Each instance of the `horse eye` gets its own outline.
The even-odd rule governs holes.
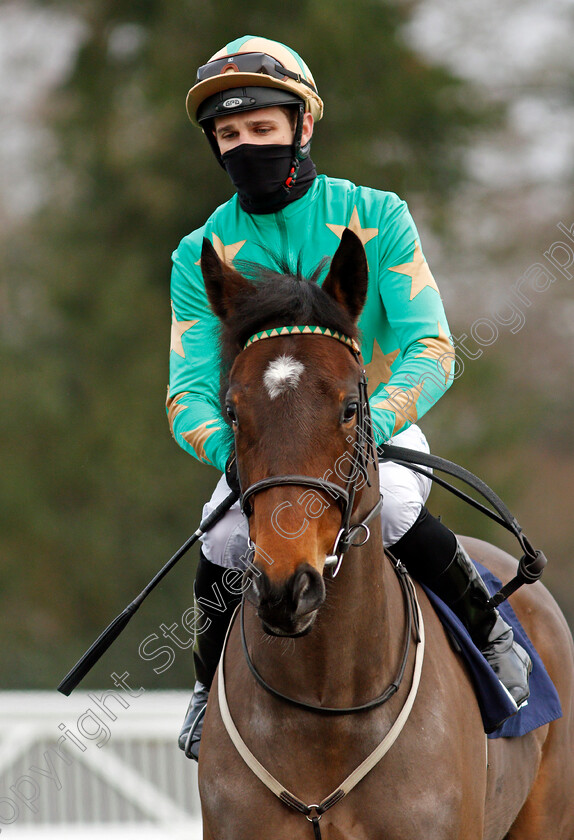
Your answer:
[[[343,422],[346,423],[350,422],[355,416],[358,410],[358,404],[355,402],[350,402],[345,408],[343,415]]]
[[[237,424],[237,417],[235,411],[232,406],[228,405],[226,405],[226,412],[228,417],[232,423],[233,424]]]

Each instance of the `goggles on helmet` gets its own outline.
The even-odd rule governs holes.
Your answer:
[[[301,75],[283,66],[278,60],[267,54],[254,52],[252,53],[240,53],[211,61],[199,68],[197,72],[197,83],[213,77],[230,72],[262,73],[278,80],[292,79],[306,86],[317,93],[315,86],[309,82]]]

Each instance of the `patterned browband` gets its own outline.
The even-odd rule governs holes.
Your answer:
[[[359,346],[356,340],[342,333],[331,329],[318,326],[306,325],[302,326],[287,326],[270,329],[259,332],[251,336],[245,344],[243,350],[247,348],[258,341],[269,338],[300,334],[313,335],[320,335],[330,337],[341,342],[347,346],[355,353],[359,355],[361,351]]]

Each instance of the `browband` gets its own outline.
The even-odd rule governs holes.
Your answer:
[[[286,326],[264,330],[253,335],[246,341],[243,350],[247,348],[258,341],[263,340],[268,338],[302,334],[327,336],[337,340],[349,347],[356,355],[360,354],[360,348],[356,340],[338,331],[318,326],[308,325],[302,326]]]

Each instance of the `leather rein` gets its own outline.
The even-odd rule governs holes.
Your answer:
[[[425,640],[423,619],[414,586],[403,565],[388,553],[400,583],[405,604],[406,623],[402,657],[396,677],[381,695],[361,705],[350,707],[322,707],[282,694],[267,683],[256,669],[248,651],[244,623],[244,596],[241,603],[240,629],[243,652],[250,672],[259,685],[278,700],[323,715],[343,715],[372,710],[384,704],[397,692],[402,682],[408,661],[412,636],[417,644],[411,686],[399,715],[384,739],[336,789],[319,803],[307,804],[287,789],[264,768],[242,739],[229,710],[225,687],[224,660],[228,637],[239,607],[235,612],[227,634],[219,664],[218,679],[218,699],[223,722],[231,740],[249,768],[284,804],[301,813],[311,822],[316,840],[321,838],[320,819],[325,812],[348,794],[383,757],[394,743],[407,721],[418,690],[424,657]],[[366,376],[358,346],[353,339],[324,328],[307,326],[268,330],[251,337],[243,349],[259,340],[296,333],[324,335],[345,343],[361,367],[354,456],[345,488],[326,479],[296,474],[273,476],[254,482],[240,494],[241,509],[248,518],[252,512],[251,497],[269,488],[284,485],[309,486],[324,492],[335,498],[342,508],[341,526],[330,555],[326,558],[325,566],[332,569],[333,578],[338,573],[344,556],[352,546],[359,550],[371,537],[368,525],[380,512],[382,505],[381,497],[360,523],[351,524],[359,478],[369,485],[368,468],[370,463],[376,463],[376,451],[373,440]],[[364,538],[357,541],[361,530]]]
[[[402,682],[409,656],[411,640],[414,631],[415,642],[419,644],[421,634],[415,589],[404,565],[389,553],[385,553],[389,558],[396,573],[401,587],[405,604],[406,620],[405,637],[401,661],[395,678],[381,695],[363,704],[349,707],[330,707],[317,705],[293,698],[280,692],[267,683],[257,670],[250,656],[245,633],[244,612],[245,597],[240,605],[240,631],[242,647],[246,662],[251,673],[259,685],[275,698],[299,708],[328,716],[345,715],[365,711],[369,711],[386,703],[398,690]]]

